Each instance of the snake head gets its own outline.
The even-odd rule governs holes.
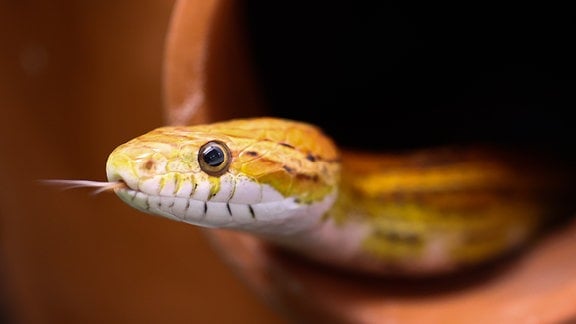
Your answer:
[[[120,198],[133,207],[149,213],[206,227],[222,227],[263,232],[274,231],[277,225],[283,224],[282,231],[298,231],[315,223],[330,206],[336,195],[339,173],[338,153],[333,143],[317,128],[308,124],[273,118],[260,118],[252,120],[234,120],[215,124],[184,127],[161,127],[117,147],[110,155],[107,162],[107,175],[110,182],[122,182],[126,186],[115,189]],[[306,220],[293,221],[297,216]]]

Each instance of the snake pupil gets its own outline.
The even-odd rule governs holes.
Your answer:
[[[213,166],[217,166],[223,163],[225,159],[224,152],[219,147],[211,146],[206,148],[204,152],[202,157],[205,163],[206,162],[208,165]]]

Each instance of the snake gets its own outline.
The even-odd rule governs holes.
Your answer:
[[[490,148],[458,149],[448,146],[429,151],[421,150],[391,154],[339,148],[336,142],[318,126],[296,120],[266,116],[234,119],[190,126],[162,126],[114,148],[106,163],[107,182],[103,190],[113,190],[121,200],[142,212],[206,228],[226,229],[247,233],[309,260],[348,271],[380,275],[399,274],[413,276],[444,274],[490,262],[511,254],[534,241],[551,218],[562,211],[564,185],[562,173],[547,174],[521,158],[512,157],[507,151]]]

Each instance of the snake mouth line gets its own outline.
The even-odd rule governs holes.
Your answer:
[[[124,186],[116,189],[116,194],[129,205],[143,212],[207,228],[231,228],[257,232],[272,232],[277,231],[276,226],[279,226],[285,230],[284,224],[289,221],[289,215],[299,211],[307,210],[308,206],[297,204],[293,198],[286,198],[282,201],[257,203],[253,204],[245,203],[213,202],[206,200],[194,199],[190,197],[183,197],[160,195],[153,195]]]
[[[125,193],[132,197],[130,201],[134,201],[139,194],[147,197],[147,198],[170,199],[182,199],[190,201],[195,201],[200,202],[209,203],[209,200],[197,199],[190,197],[174,196],[148,193],[137,189],[132,188],[126,185],[121,187],[115,188],[117,194],[121,193]]]

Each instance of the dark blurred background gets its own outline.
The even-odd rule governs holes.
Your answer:
[[[518,146],[560,149],[567,155],[575,157],[572,113],[576,106],[576,83],[573,59],[576,53],[572,40],[576,38],[576,16],[568,8],[526,5],[510,8],[503,6],[414,6],[380,3],[356,5],[346,2],[328,5],[324,3],[295,1],[282,4],[255,0],[248,0],[246,8],[253,50],[270,106],[279,115],[305,119],[321,125],[343,145],[371,149],[395,150],[436,145],[487,142]]]
[[[103,180],[105,159],[116,145],[162,124],[162,63],[165,37],[174,0],[151,0],[106,2],[62,0],[0,1],[0,129],[0,263],[2,315],[7,322],[30,323],[269,323],[282,321],[232,274],[216,255],[198,229],[136,212],[109,193],[94,196],[85,190],[64,191],[39,185],[37,180],[53,178]],[[318,123],[343,145],[375,149],[394,150],[450,143],[491,142],[515,146],[537,147],[569,159],[575,158],[572,112],[575,106],[574,56],[575,22],[570,10],[559,8],[394,8],[296,2],[250,1],[244,1],[252,52],[271,113]]]
[[[37,179],[105,179],[104,167],[107,156],[116,145],[162,124],[161,72],[165,37],[174,0],[114,1],[31,0],[15,1],[1,0],[0,5],[0,306],[2,323],[277,323],[282,321],[221,262],[198,229],[142,214],[125,205],[112,194],[90,195],[88,190],[62,191],[56,188],[39,185]]]

